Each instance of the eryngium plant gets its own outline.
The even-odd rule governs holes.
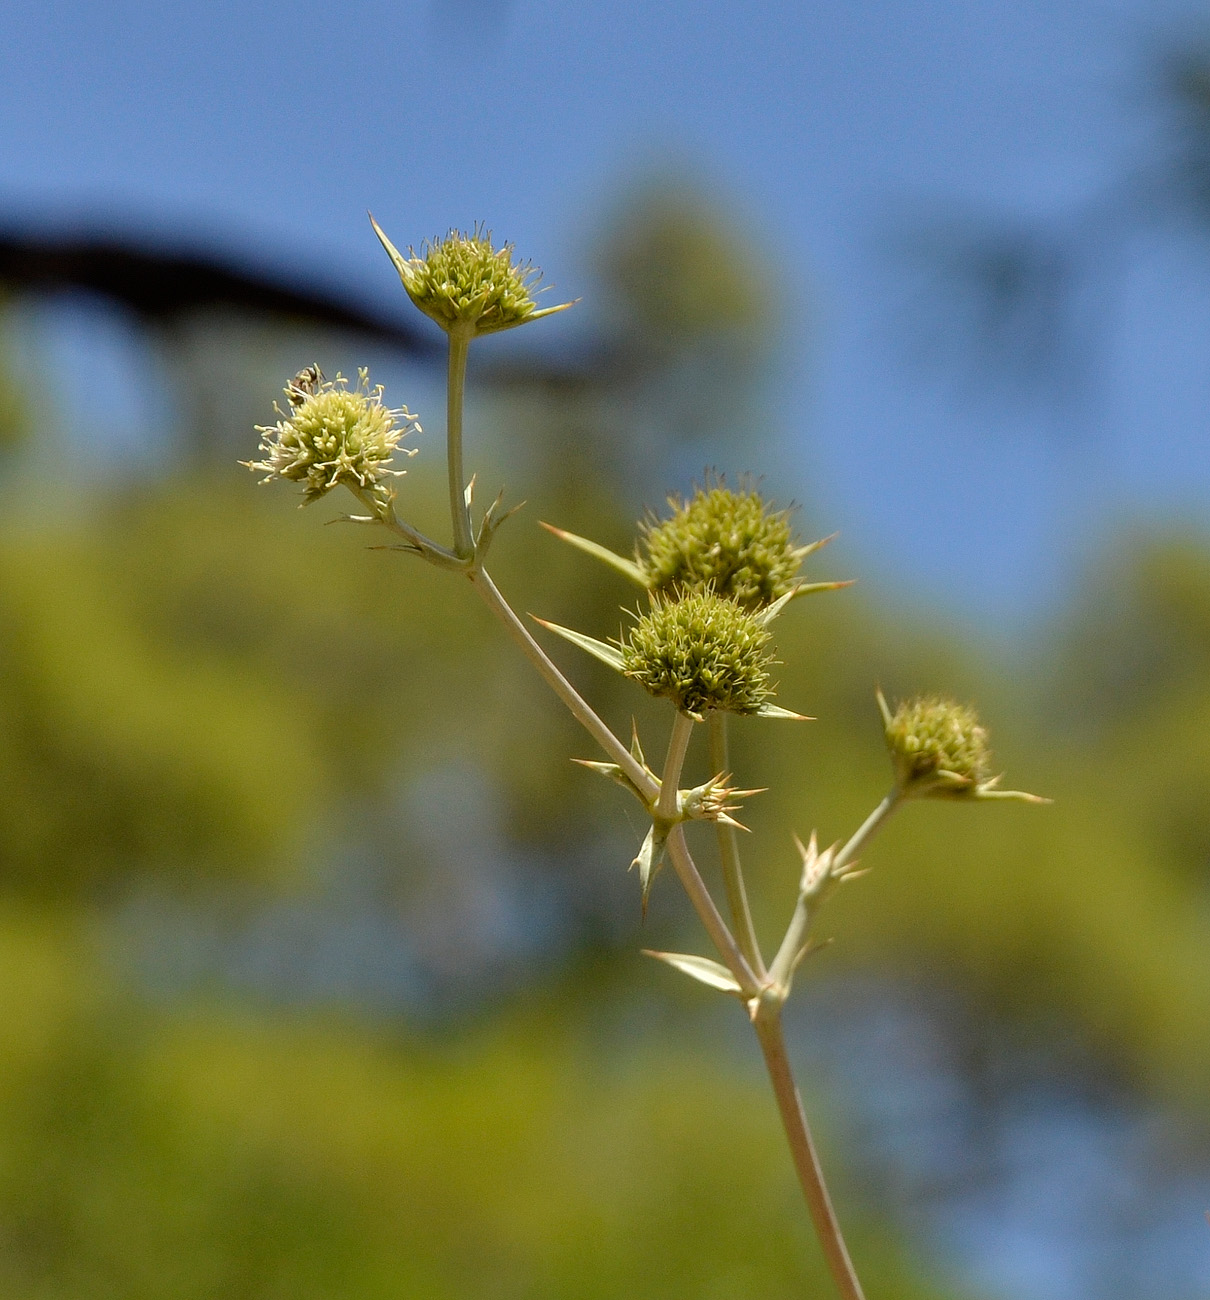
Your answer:
[[[813,833],[806,846],[794,837],[801,866],[797,902],[775,954],[766,961],[748,906],[733,814],[751,792],[731,785],[727,728],[730,713],[785,720],[807,720],[774,703],[770,625],[797,597],[849,585],[841,581],[803,582],[801,563],[828,540],[798,545],[786,510],[772,509],[751,485],[735,491],[721,479],[706,482],[687,500],[669,497],[670,516],[641,522],[632,561],[592,541],[546,525],[557,536],[622,573],[646,593],[647,606],[617,641],[543,622],[542,626],[589,653],[672,706],[666,756],[658,773],[648,766],[637,736],[626,746],[577,692],[501,594],[485,570],[489,547],[504,518],[498,496],[476,521],[462,455],[462,412],[467,352],[474,337],[531,322],[571,304],[538,310],[532,292],[539,274],[479,229],[426,244],[421,255],[403,256],[374,225],[410,298],[448,333],[447,461],[452,540],[449,547],[423,534],[398,513],[392,459],[402,437],[420,427],[406,409],[391,410],[362,371],[359,386],[325,381],[316,366],[290,380],[278,423],[260,428],[262,459],[244,463],[265,476],[299,482],[308,503],[343,485],[369,510],[349,519],[389,530],[402,540],[393,548],[464,575],[563,703],[604,751],[605,760],[578,760],[624,787],[643,807],[650,828],[635,859],[644,909],[659,866],[669,859],[715,950],[715,956],[650,953],[704,985],[740,1000],[760,1045],[804,1196],[837,1289],[848,1300],[862,1300],[861,1287],[833,1210],[785,1047],[780,1015],[799,965],[811,946],[810,930],[820,906],[838,885],[859,875],[858,855],[892,813],[910,798],[1043,800],[1000,788],[991,772],[986,733],[971,709],[934,695],[905,701],[892,710],[877,692],[892,769],[891,789],[847,840],[821,850]],[[726,915],[707,888],[684,839],[685,821],[708,820],[716,827]],[[708,727],[710,772],[701,784],[682,787],[682,774],[692,729]]]

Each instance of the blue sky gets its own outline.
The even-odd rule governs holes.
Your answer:
[[[460,0],[333,5],[216,0],[206,5],[59,2],[0,4],[0,212],[66,221],[112,219],[343,277],[382,298],[399,292],[364,219],[370,207],[399,244],[481,219],[541,264],[562,292],[580,294],[587,281],[583,252],[622,188],[640,173],[690,170],[777,258],[786,316],[766,464],[732,468],[775,469],[821,525],[843,530],[846,567],[879,585],[949,607],[974,624],[1007,630],[1040,617],[1069,594],[1091,549],[1128,520],[1201,522],[1210,503],[1210,389],[1204,360],[1210,341],[1210,259],[1157,244],[1131,265],[1104,320],[1102,358],[1085,398],[1066,410],[965,401],[903,358],[914,324],[904,313],[892,238],[922,211],[991,213],[1045,221],[1132,167],[1151,142],[1144,95],[1149,59],[1165,37],[1189,28],[1190,6],[1130,0],[863,0],[739,5],[711,0],[616,0],[609,4]]]

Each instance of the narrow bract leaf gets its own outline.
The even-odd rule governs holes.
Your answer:
[[[372,214],[368,214],[374,230],[400,276],[406,285],[412,273],[409,262],[394,246],[379,226]]]
[[[845,580],[843,581],[828,581],[800,584],[792,594],[793,598],[821,592],[838,590],[854,585],[856,580]]]
[[[643,767],[647,766],[637,730],[637,723],[632,717],[632,739],[630,749],[630,753]]]
[[[756,716],[792,720],[816,720],[808,715],[802,715],[773,704],[765,703],[756,712]]]
[[[623,659],[621,650],[587,635],[544,620],[531,615],[539,625],[557,634],[586,651],[617,672],[623,672]]]
[[[798,549],[796,553],[800,559],[804,559],[810,555],[816,552],[836,539],[840,533],[834,533],[811,543],[806,545]]]
[[[885,731],[891,727],[893,720],[893,715],[883,692],[880,686],[876,686],[875,690],[876,700],[883,722]]]
[[[1052,799],[1021,791],[1004,790],[984,787],[977,788],[974,797],[981,800],[994,799],[1012,800],[1042,805],[1053,804]]]
[[[667,827],[661,829],[653,823],[644,840],[638,854],[631,864],[631,868],[638,867],[640,880],[642,913],[645,918],[651,886],[665,856],[667,835]]]
[[[579,303],[579,298],[560,304],[536,310],[527,317],[527,321],[533,321],[562,311],[570,308]]]
[[[562,540],[605,563],[639,586],[645,588],[647,584],[642,571],[637,564],[590,540],[544,522],[540,521],[543,528]]]
[[[718,962],[701,956],[643,950],[645,954],[665,963],[708,986],[725,992],[740,995],[743,991],[729,970]]]
[[[801,588],[795,587],[769,605],[758,612],[755,617],[765,627],[775,619],[790,601],[794,599]]]

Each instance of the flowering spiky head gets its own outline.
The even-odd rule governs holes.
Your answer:
[[[424,242],[419,255],[410,246],[406,258],[393,246],[375,222],[374,228],[394,264],[405,289],[416,306],[448,331],[464,329],[473,334],[485,334],[508,329],[567,308],[571,303],[539,309],[535,299],[542,273],[530,263],[515,262],[511,243],[495,249],[490,232],[477,225],[469,235],[453,229],[442,239]]]
[[[754,489],[732,490],[720,479],[698,488],[690,500],[668,497],[673,514],[665,520],[649,519],[643,526],[636,560],[650,590],[661,593],[711,588],[718,596],[730,598],[751,611],[770,604],[794,588],[802,558],[813,548],[796,546],[786,510],[771,510]]]
[[[880,706],[883,711],[885,736],[900,788],[903,792],[945,797],[960,797],[976,793],[991,780],[991,758],[986,731],[972,708],[938,696],[921,696],[900,703],[893,714],[879,695]]]
[[[339,483],[387,503],[393,494],[384,480],[403,475],[404,471],[391,468],[391,458],[402,438],[421,429],[417,420],[405,408],[393,409],[383,405],[381,385],[370,389],[367,370],[359,370],[359,384],[353,389],[339,373],[334,381],[326,381],[316,365],[293,378],[285,389],[289,410],[274,406],[281,419],[273,426],[258,426],[264,459],[242,463],[252,470],[264,472],[264,482],[277,477],[302,483],[307,503],[319,499]]]
[[[715,710],[746,714],[760,713],[774,694],[768,675],[774,661],[768,650],[771,635],[762,621],[735,602],[706,590],[686,592],[680,599],[654,594],[649,612],[640,618],[621,643],[622,671],[654,695],[671,699],[680,711],[698,718]]]

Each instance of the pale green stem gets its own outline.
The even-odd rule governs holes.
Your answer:
[[[774,982],[785,990],[789,989],[795,967],[801,956],[813,915],[812,911],[822,899],[822,895],[810,899],[800,892],[792,917],[770,969]],[[882,800],[834,857],[830,869],[834,881],[845,866],[849,865],[900,804],[903,797],[897,786]],[[829,886],[825,881],[820,890],[825,893]]]
[[[677,824],[670,833],[667,842],[669,857],[683,887],[716,949],[739,985],[744,998],[751,998],[759,993],[761,981],[756,977],[718,910],[698,870],[685,841],[683,824]]]
[[[833,870],[837,871],[850,863],[902,802],[903,795],[899,788],[895,787],[888,793],[846,843],[833,860]]]
[[[448,332],[449,345],[447,391],[447,452],[450,506],[455,552],[461,558],[470,558],[474,551],[469,509],[465,494],[467,484],[463,467],[463,406],[467,360],[472,333],[465,328],[455,327]]]
[[[657,814],[667,818],[677,814],[680,775],[693,722],[678,711],[660,788],[546,655],[496,587],[485,570],[472,564],[465,571],[477,590],[552,689],[648,801],[658,797]],[[808,1206],[831,1269],[844,1300],[863,1300],[825,1185],[785,1051],[779,1016],[765,1013],[753,1017]],[[450,502],[454,539],[453,555],[392,517],[388,524],[429,559],[446,566],[475,556],[462,459],[462,412],[469,334],[452,330],[449,335],[447,439]],[[758,996],[761,982],[717,909],[685,843],[683,824],[677,823],[668,836],[667,849],[674,868],[703,925],[747,999]],[[757,967],[761,959],[752,938]]]
[[[675,818],[680,810],[678,799],[680,778],[694,722],[692,718],[677,710],[675,714],[667,755],[661,779],[660,792],[656,811],[659,817],[669,821]]]
[[[723,880],[736,939],[749,964],[762,978],[766,972],[752,918],[743,877],[736,828],[720,823],[716,824]],[[724,711],[711,712],[708,723],[709,757],[712,776],[730,774],[728,748],[728,716]]]
[[[355,488],[351,488],[355,496],[370,511],[371,516],[401,537],[424,558],[440,567],[466,569],[466,564],[450,551],[399,518],[392,505],[388,510],[385,517],[379,513],[379,506],[368,492]]]
[[[786,1051],[779,1009],[755,1016],[754,1026],[763,1053],[797,1174],[830,1271],[840,1294],[846,1300],[864,1300],[863,1292],[850,1257],[833,1207]]]
[[[468,576],[488,606],[500,619],[527,657],[576,718],[619,766],[649,802],[656,800],[662,789],[622,744],[567,680],[530,634],[483,568],[468,570]],[[756,995],[760,985],[717,909],[685,843],[682,825],[677,824],[668,836],[667,849],[675,871],[709,936],[746,996]],[[684,753],[682,749],[676,772],[669,785],[675,798]],[[682,745],[687,745],[688,735],[686,731]]]
[[[581,696],[542,649],[509,605],[484,569],[469,569],[468,576],[485,602],[501,621],[527,657],[575,717],[650,803],[657,797],[660,788],[650,775]]]

